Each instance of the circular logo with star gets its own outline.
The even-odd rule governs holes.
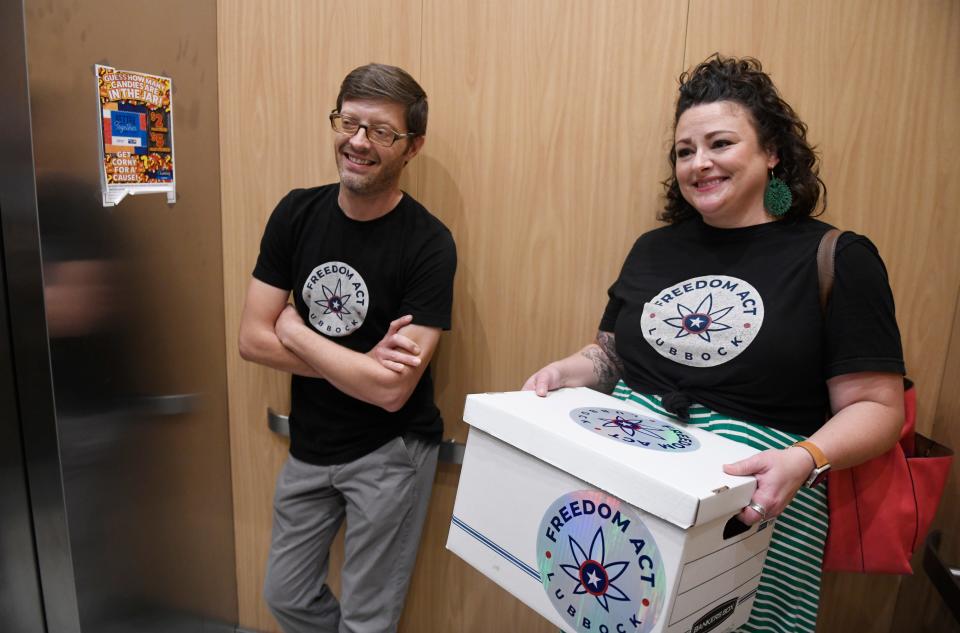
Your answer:
[[[646,341],[662,356],[675,362],[692,367],[713,367],[729,361],[741,354],[752,342],[761,329],[764,313],[762,297],[754,287],[741,279],[725,276],[705,276],[689,279],[666,288],[645,304],[641,324]]]
[[[657,624],[668,586],[661,555],[651,532],[643,522],[640,513],[617,498],[596,490],[581,490],[565,494],[552,503],[540,522],[537,544],[539,568],[546,595],[562,618],[573,630],[583,633],[600,631],[642,633],[653,630]]]
[[[581,426],[589,430],[619,442],[661,452],[689,452],[701,448],[698,440],[681,428],[668,422],[651,419],[638,414],[622,410],[599,407],[576,408],[570,413],[570,417]]]
[[[362,325],[366,316],[369,303],[367,286],[361,275],[349,265],[342,262],[335,261],[322,264],[313,269],[304,284],[302,291],[302,298],[308,309],[308,321],[319,332],[330,337],[340,337],[348,335]]]

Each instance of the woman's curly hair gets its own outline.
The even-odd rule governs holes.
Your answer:
[[[807,128],[789,104],[782,99],[769,76],[762,71],[761,63],[753,58],[726,58],[716,53],[692,70],[682,73],[679,78],[680,85],[674,120],[674,132],[682,114],[693,106],[722,101],[736,102],[750,113],[761,147],[774,149],[780,160],[773,173],[788,185],[793,194],[793,203],[783,218],[797,218],[813,215],[823,190],[822,212],[826,207],[826,188],[819,176],[819,159],[806,138]],[[698,212],[682,196],[676,177],[676,149],[672,145],[668,156],[673,173],[664,183],[666,204],[659,217],[663,222],[674,223],[696,216]]]

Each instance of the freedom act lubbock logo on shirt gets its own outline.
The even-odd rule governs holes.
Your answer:
[[[367,286],[361,275],[349,265],[338,261],[332,261],[320,265],[313,269],[304,284],[302,291],[302,298],[308,309],[308,320],[317,331],[327,336],[336,337],[346,336],[361,326],[365,320],[369,303]]]
[[[652,535],[636,511],[614,497],[597,490],[581,490],[565,494],[552,503],[540,522],[537,549],[541,578],[548,598],[562,618],[575,630],[582,633],[645,633],[656,627],[668,584],[661,555]]]
[[[692,367],[712,367],[728,362],[743,352],[752,342],[761,329],[764,313],[762,298],[756,289],[745,281],[732,277],[718,275],[692,278],[663,289],[658,295],[645,304],[641,324],[646,341],[661,355],[675,362]]]
[[[659,421],[626,411],[601,407],[584,407],[570,411],[570,417],[584,428],[614,440],[652,450],[663,452],[687,452],[699,449],[700,443],[696,438],[677,426],[663,421]]]

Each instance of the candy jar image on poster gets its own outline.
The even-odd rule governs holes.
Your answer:
[[[150,193],[166,193],[168,204],[176,202],[173,138],[172,79],[134,71],[119,70],[106,66],[96,65],[102,158],[101,181],[104,207],[116,205],[127,195]]]

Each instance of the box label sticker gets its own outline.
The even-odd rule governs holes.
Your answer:
[[[597,490],[581,490],[565,494],[552,503],[540,522],[537,543],[538,562],[545,592],[556,610],[571,627],[582,633],[644,633],[653,629],[657,623],[669,584],[665,574],[663,561],[654,538],[637,511],[614,497]]]
[[[575,408],[570,414],[571,418],[581,426],[613,440],[651,450],[663,452],[690,452],[700,448],[700,443],[696,438],[679,427],[667,422],[646,418],[638,414],[620,410],[600,407]]]
[[[735,598],[716,607],[704,616],[692,626],[690,633],[706,633],[717,628],[725,621],[731,617],[735,611],[738,600]]]

